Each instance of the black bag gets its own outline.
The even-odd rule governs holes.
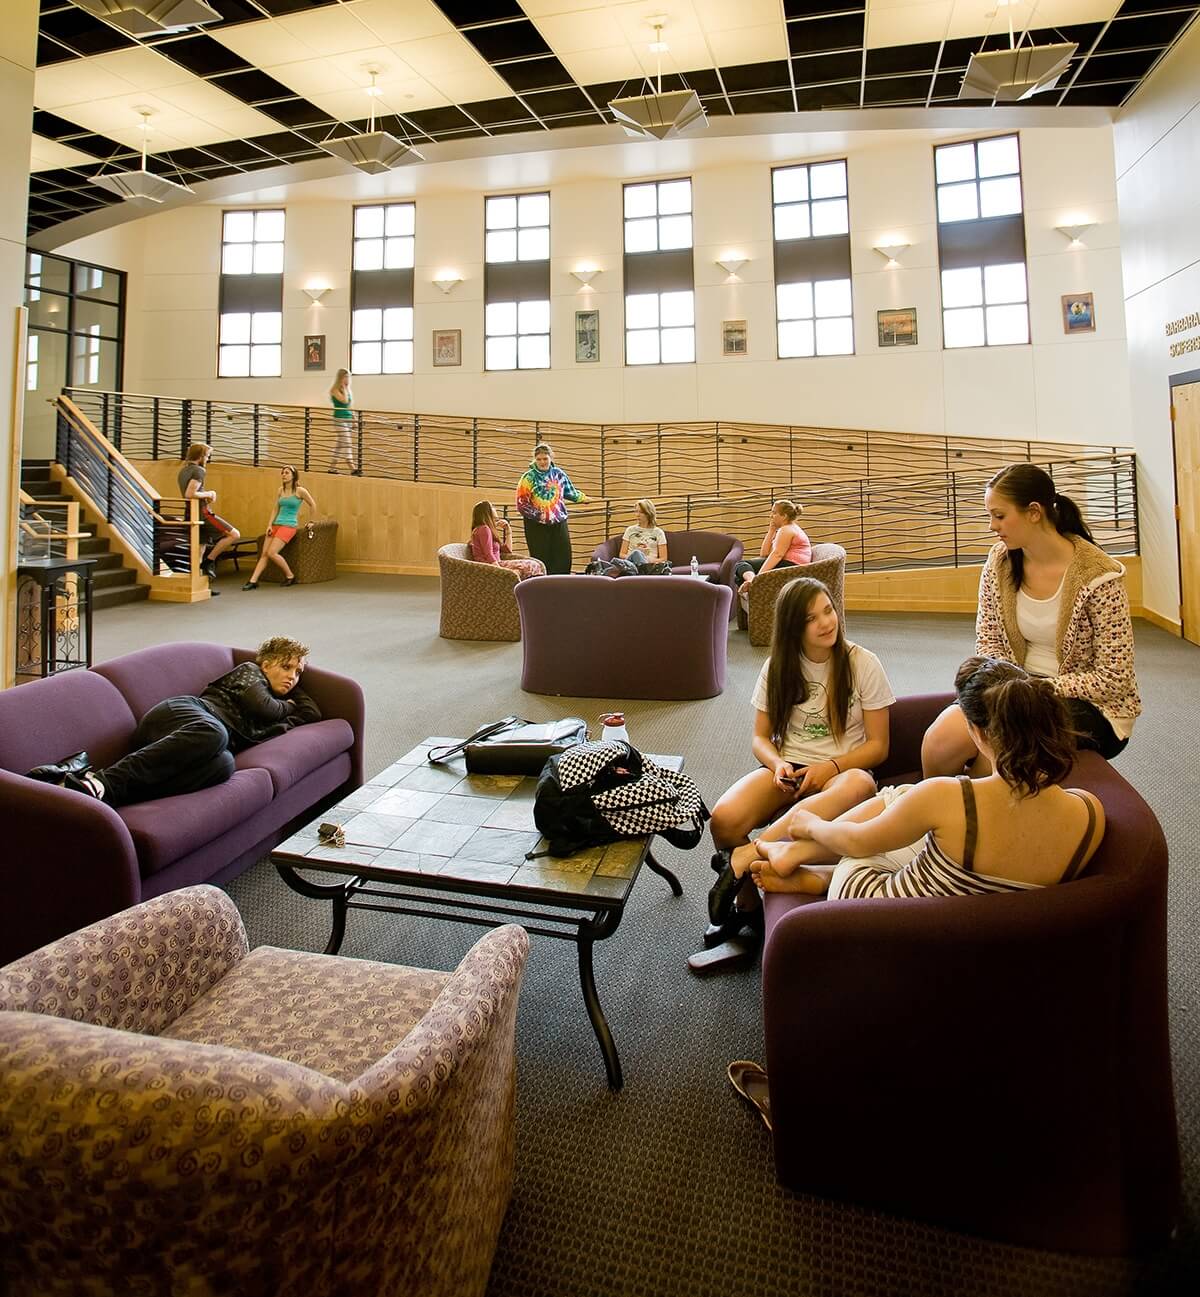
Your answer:
[[[527,859],[546,854],[558,857],[625,838],[658,834],[674,845],[688,850],[698,844],[709,813],[692,778],[680,772],[666,771],[623,740],[582,743],[548,760],[539,779],[534,806],[534,821],[548,843],[548,852],[527,852]]]
[[[539,773],[549,758],[587,739],[587,726],[583,718],[573,717],[546,723],[533,723],[516,716],[509,716],[482,727],[461,743],[430,751],[427,758],[430,764],[442,764],[464,752],[468,773],[532,775]]]

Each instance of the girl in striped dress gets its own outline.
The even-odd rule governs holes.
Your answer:
[[[1003,660],[977,657],[966,660],[955,678],[958,701],[979,751],[990,760],[994,772],[984,778],[932,778],[915,785],[885,789],[876,797],[828,822],[806,807],[797,807],[755,842],[758,858],[750,864],[751,875],[762,890],[828,894],[829,899],[969,895],[1030,890],[1069,880],[1084,868],[1104,837],[1104,808],[1091,792],[1060,787],[1074,760],[1074,736],[1066,706],[1048,683]]]

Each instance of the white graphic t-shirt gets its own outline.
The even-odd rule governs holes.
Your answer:
[[[840,740],[834,737],[829,721],[827,686],[831,669],[831,660],[820,664],[801,657],[803,673],[810,686],[808,699],[793,706],[780,751],[784,759],[792,764],[809,765],[846,752],[866,741],[864,710],[881,710],[897,701],[878,656],[858,645],[847,645],[850,650],[853,680],[850,704],[845,730]],[[768,711],[767,691],[768,660],[761,669],[752,697],[752,704],[759,711]]]
[[[667,545],[665,532],[659,527],[645,528],[638,526],[631,526],[626,528],[623,534],[623,541],[628,543],[630,553],[634,550],[641,550],[648,560],[657,560],[661,548],[665,549]]]

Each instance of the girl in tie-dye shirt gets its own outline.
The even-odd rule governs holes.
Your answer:
[[[548,574],[568,574],[571,569],[572,554],[567,519],[566,503],[585,503],[588,497],[574,487],[566,473],[554,464],[551,445],[543,442],[535,447],[533,460],[517,484],[516,503],[523,520],[526,540],[530,555],[544,562]]]

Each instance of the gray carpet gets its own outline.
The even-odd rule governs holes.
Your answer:
[[[1160,815],[1171,849],[1171,1014],[1186,1201],[1181,1237],[1166,1255],[1126,1262],[1073,1257],[995,1245],[878,1213],[783,1191],[774,1180],[767,1133],[724,1080],[727,1060],[762,1055],[757,969],[701,982],[683,966],[704,923],[707,851],[661,853],[685,884],[681,900],[647,870],[640,877],[620,930],[596,949],[596,980],[621,1055],[627,1086],[610,1094],[579,993],[574,950],[565,943],[535,938],[519,1011],[518,1177],[488,1290],[492,1297],[605,1297],[613,1293],[662,1297],[915,1294],[1044,1297],[1200,1291],[1200,1025],[1195,1011],[1200,943],[1200,792],[1193,738],[1200,730],[1200,650],[1138,622],[1137,664],[1146,710],[1130,748],[1116,763]],[[438,586],[430,579],[347,576],[329,585],[242,593],[233,577],[222,580],[220,600],[193,606],[143,603],[100,613],[94,629],[98,661],[159,641],[204,639],[251,646],[270,634],[294,634],[312,646],[312,659],[360,680],[368,703],[367,769],[372,774],[428,733],[460,733],[509,711],[540,719],[574,712],[592,720],[611,703],[625,706],[632,742],[650,751],[683,752],[709,803],[749,767],[750,691],[764,653],[731,632],[729,684],[722,698],[692,703],[551,700],[519,691],[520,645],[451,643],[437,638]],[[969,617],[851,614],[850,633],[881,656],[898,695],[944,688],[974,641]],[[328,932],[324,909],[288,890],[264,861],[229,885],[255,943],[320,950]],[[466,926],[352,913],[343,954],[450,968],[479,934]],[[653,664],[655,645],[631,645]]]

